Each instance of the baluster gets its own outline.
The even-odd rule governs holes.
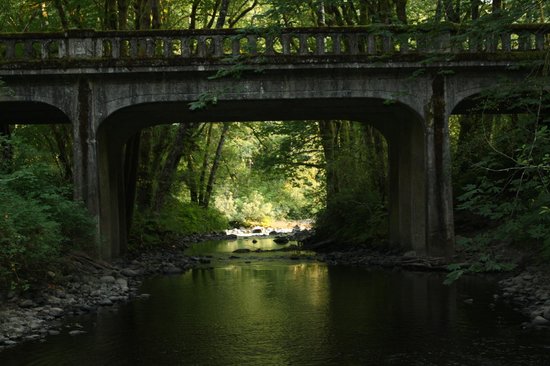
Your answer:
[[[383,52],[385,53],[389,53],[393,52],[395,48],[394,48],[393,44],[392,37],[391,35],[382,35],[382,42]]]
[[[58,43],[58,58],[63,58],[68,56],[67,53],[67,48],[68,50],[67,43],[67,39],[60,39]]]
[[[99,58],[105,57],[104,56],[104,52],[103,45],[104,39],[102,38],[96,38],[95,40],[94,53],[94,57]]]
[[[268,34],[265,38],[266,46],[265,55],[266,55],[270,56],[275,55],[274,44],[274,38],[272,35]]]
[[[145,40],[145,57],[150,58],[156,57],[155,56],[155,48],[157,39],[147,37]]]
[[[335,55],[339,55],[342,53],[341,46],[341,36],[338,32],[337,34],[332,34],[331,36],[333,43],[333,50],[332,50]]]
[[[40,58],[43,60],[45,60],[49,58],[49,54],[48,51],[51,40],[47,41],[41,41],[40,44]]]
[[[202,58],[206,57],[207,52],[206,47],[206,37],[202,36],[198,36],[200,37],[197,37],[197,56]]]
[[[283,55],[290,55],[291,53],[290,41],[291,39],[290,34],[282,34],[281,39],[282,46],[283,50]]]
[[[408,34],[401,34],[399,38],[399,46],[400,53],[406,54],[409,53],[410,49],[409,44],[409,39]]]
[[[509,32],[504,32],[499,36],[501,37],[502,45],[502,50],[506,52],[510,52],[511,50],[511,33]]]
[[[526,32],[521,32],[519,35],[519,40],[518,38],[519,46],[519,50],[524,51],[530,50],[531,49],[530,40],[530,34]]]
[[[173,40],[170,38],[162,38],[163,46],[163,57],[166,58],[171,58],[173,55],[172,44]]]
[[[316,47],[315,54],[318,55],[324,55],[325,53],[325,34],[316,34],[315,38],[316,40]]]
[[[24,43],[24,51],[23,58],[26,59],[32,59],[33,57],[33,40],[26,40]]]
[[[307,41],[308,35],[306,34],[299,34],[298,38],[299,40],[299,47],[298,54],[301,55],[308,55],[309,53]]]
[[[181,57],[185,58],[189,58],[191,55],[190,44],[190,40],[188,37],[184,37],[180,39],[181,43]]]
[[[356,55],[359,53],[358,44],[358,39],[357,34],[353,33],[354,34],[348,34],[347,36],[348,48],[347,53],[350,55]]]
[[[436,42],[438,49],[438,51],[445,53],[451,52],[450,51],[451,46],[450,45],[451,41],[450,32],[448,31],[444,31],[443,33],[438,35],[437,38],[437,42]]]
[[[241,37],[237,35],[232,37],[232,57],[233,55],[235,57],[240,56],[241,51],[240,46]]]
[[[485,41],[485,51],[488,52],[492,52],[492,53],[496,52],[497,48],[498,40],[496,37],[496,35],[491,33],[492,34],[487,34]]]
[[[111,57],[114,59],[120,59],[121,57],[121,39],[117,37],[118,38],[112,38],[111,41]]]
[[[536,41],[536,49],[539,51],[543,51],[545,48],[545,35],[542,31],[540,32],[535,33]]]
[[[217,35],[213,36],[214,53],[215,57],[222,57],[224,56],[223,43],[223,36],[219,35]]]
[[[6,59],[11,59],[15,58],[15,41],[7,41],[6,43],[5,41],[6,53]]]
[[[376,39],[374,34],[370,33],[369,33],[367,37],[367,54],[375,54],[376,52]]]
[[[255,35],[247,35],[247,52],[251,54],[252,55],[257,55],[257,36]]]
[[[129,54],[131,58],[136,58],[138,57],[138,53],[139,43],[137,38],[133,38],[129,40],[130,50]]]

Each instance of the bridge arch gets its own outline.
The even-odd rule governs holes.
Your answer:
[[[19,97],[10,97],[9,99],[5,98],[0,98],[0,108],[2,112],[0,116],[0,123],[15,124],[31,124],[72,123],[68,113],[58,106],[48,101],[44,101]]]
[[[138,103],[118,109],[99,122],[96,134],[97,139],[98,173],[100,200],[100,218],[101,232],[108,245],[104,245],[103,257],[112,258],[124,252],[127,238],[125,190],[127,186],[124,176],[122,153],[124,144],[137,132],[145,127],[176,122],[214,122],[278,120],[327,120],[332,119],[351,120],[370,124],[379,130],[386,138],[389,149],[388,153],[390,186],[389,222],[391,234],[389,239],[394,244],[408,250],[414,250],[419,254],[427,254],[426,196],[427,192],[426,169],[426,144],[424,119],[412,108],[403,103],[376,98],[314,98],[269,100],[261,99],[233,100],[222,100],[201,110],[193,111],[189,109],[189,100],[172,101],[172,99],[154,102]]]

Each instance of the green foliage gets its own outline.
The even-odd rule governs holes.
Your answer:
[[[129,246],[131,251],[136,251],[174,245],[179,237],[192,234],[209,233],[224,230],[228,228],[228,222],[226,217],[215,209],[201,207],[194,203],[184,203],[172,196],[160,213],[142,212],[136,213],[130,234]]]
[[[348,190],[336,194],[328,204],[326,209],[322,210],[317,217],[316,224],[316,235],[320,238],[334,240],[344,245],[360,245],[367,244],[375,246],[381,246],[387,242],[388,228],[388,223],[387,210],[379,192],[372,190],[360,190],[352,191]]]
[[[10,144],[13,151],[13,158],[9,164],[4,163],[0,169],[0,240],[0,288],[25,287],[30,283],[43,280],[47,270],[55,266],[60,255],[69,249],[93,249],[95,223],[81,204],[70,199],[71,190],[61,182],[55,168],[37,159],[40,154],[14,137],[13,141],[1,141],[2,144]]]
[[[451,264],[447,266],[448,273],[444,282],[445,285],[450,285],[466,274],[496,272],[505,272],[514,270],[516,268],[516,264],[507,262],[503,262],[496,256],[492,254],[486,253],[487,249],[484,249],[485,254],[480,254],[475,261],[467,265],[459,264]]]

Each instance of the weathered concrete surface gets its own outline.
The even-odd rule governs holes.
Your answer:
[[[84,200],[89,208],[99,218],[99,239],[102,257],[109,259],[119,255],[125,250],[126,234],[122,148],[130,136],[143,127],[164,123],[196,121],[247,121],[268,120],[347,119],[373,124],[386,136],[389,144],[390,178],[390,215],[391,241],[407,249],[414,249],[419,254],[447,256],[452,253],[454,243],[448,117],[462,101],[495,84],[500,77],[522,78],[527,70],[513,68],[515,61],[440,61],[428,65],[413,61],[399,62],[344,62],[340,60],[316,59],[311,62],[263,63],[252,67],[238,78],[207,79],[228,64],[159,64],[154,61],[133,67],[78,66],[52,67],[48,69],[0,67],[0,76],[14,92],[12,96],[0,96],[0,123],[71,122],[74,130],[75,196]],[[191,111],[188,104],[205,93],[216,95],[219,103],[199,111]]]

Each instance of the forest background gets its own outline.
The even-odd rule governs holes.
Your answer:
[[[270,225],[279,220],[315,219],[318,239],[331,239],[341,247],[365,245],[387,250],[388,169],[386,140],[376,129],[364,122],[335,120],[311,121],[277,121],[202,123],[179,121],[142,130],[127,142],[124,153],[125,165],[135,174],[135,201],[129,216],[132,250],[137,251],[169,243],[180,235],[225,229],[231,226]],[[450,117],[456,221],[459,248],[479,256],[480,269],[499,265],[498,252],[493,248],[503,245],[520,248],[542,258],[550,258],[550,193],[548,189],[550,161],[548,102],[548,54],[544,62],[532,62],[533,74],[523,85],[503,86],[483,94],[483,107],[468,114]],[[546,23],[548,18],[550,3],[543,0],[218,0],[5,0],[0,3],[0,31],[5,32],[43,32],[73,29],[122,30],[356,26],[389,24],[437,26],[446,23],[452,23],[468,32],[494,31],[515,23]],[[0,125],[0,287],[23,287],[46,278],[61,254],[77,248],[93,252],[94,221],[79,202],[72,202],[72,135],[70,126],[51,121],[51,125]],[[483,112],[503,100],[513,103],[518,114],[488,114]],[[205,99],[191,102],[189,108],[206,108],[216,100],[206,94]],[[9,85],[0,84],[0,93],[10,93]]]

